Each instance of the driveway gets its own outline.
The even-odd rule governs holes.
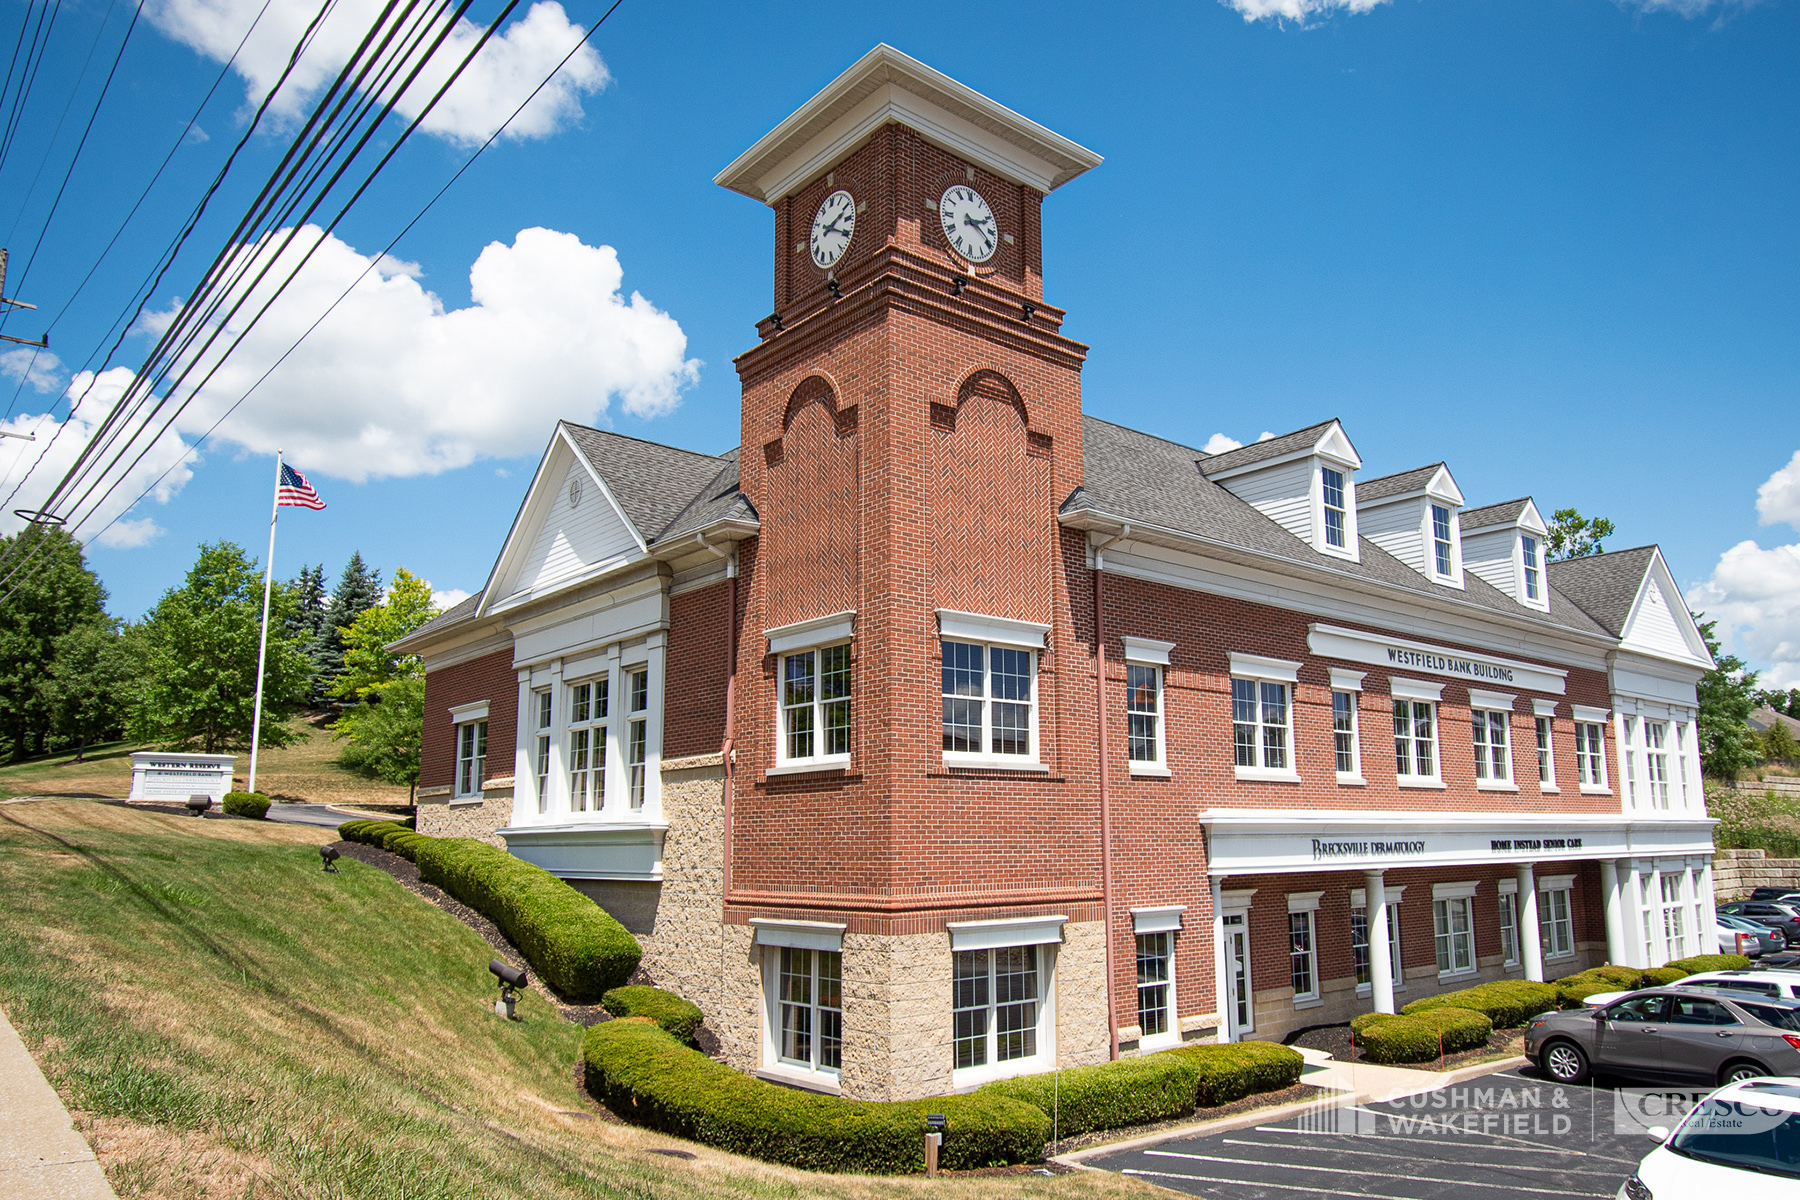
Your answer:
[[[1572,1088],[1555,1084],[1528,1068],[1494,1073],[1390,1102],[1349,1103],[1330,1100],[1279,1121],[1087,1159],[1086,1165],[1135,1175],[1162,1186],[1217,1200],[1292,1200],[1300,1196],[1343,1195],[1388,1200],[1477,1200],[1507,1197],[1614,1198],[1627,1175],[1656,1142],[1644,1131],[1617,1132],[1613,1087],[1600,1084]]]
[[[349,820],[368,819],[369,814],[347,811],[328,804],[299,804],[277,803],[271,805],[266,814],[267,820],[285,823],[304,824],[334,828]]]

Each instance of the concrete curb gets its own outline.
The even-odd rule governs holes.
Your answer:
[[[0,1010],[0,1194],[12,1200],[117,1200],[90,1147],[74,1128],[67,1111],[4,1014]]]
[[[1071,1168],[1091,1169],[1084,1164],[1086,1159],[1143,1148],[1171,1141],[1238,1130],[1275,1121],[1315,1108],[1326,1097],[1317,1097],[1166,1130],[1152,1134],[1086,1147],[1053,1157],[1049,1160]],[[1529,1060],[1522,1055],[1468,1066],[1444,1073],[1432,1072],[1431,1090],[1528,1064]],[[1335,1102],[1360,1104],[1393,1098],[1393,1090],[1369,1089],[1354,1092],[1338,1091],[1332,1098]]]

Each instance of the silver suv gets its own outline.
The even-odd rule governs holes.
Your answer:
[[[1525,1051],[1534,1064],[1562,1084],[1581,1084],[1592,1071],[1654,1079],[1684,1079],[1726,1083],[1767,1075],[1800,1076],[1800,1000],[1770,998],[1759,994],[1713,989],[1689,989],[1679,986],[1635,991],[1605,1006],[1544,1014],[1532,1019],[1525,1034]]]

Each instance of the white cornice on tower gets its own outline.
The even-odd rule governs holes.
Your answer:
[[[875,47],[714,177],[715,183],[772,206],[842,157],[886,123],[900,123],[954,154],[994,174],[1048,193],[1101,163],[1102,157],[883,43]]]

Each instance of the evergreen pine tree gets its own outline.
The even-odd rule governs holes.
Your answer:
[[[306,702],[309,708],[319,707],[325,699],[325,683],[318,675],[318,664],[314,660],[314,650],[326,626],[328,597],[323,585],[323,563],[311,566],[303,564],[299,575],[287,584],[296,604],[286,624],[286,633],[302,650],[307,659],[312,677],[308,682]]]
[[[325,610],[324,625],[315,639],[311,654],[315,672],[315,686],[321,695],[329,695],[344,669],[344,633],[360,614],[380,603],[382,590],[379,570],[369,568],[358,552],[354,552],[344,570]]]

